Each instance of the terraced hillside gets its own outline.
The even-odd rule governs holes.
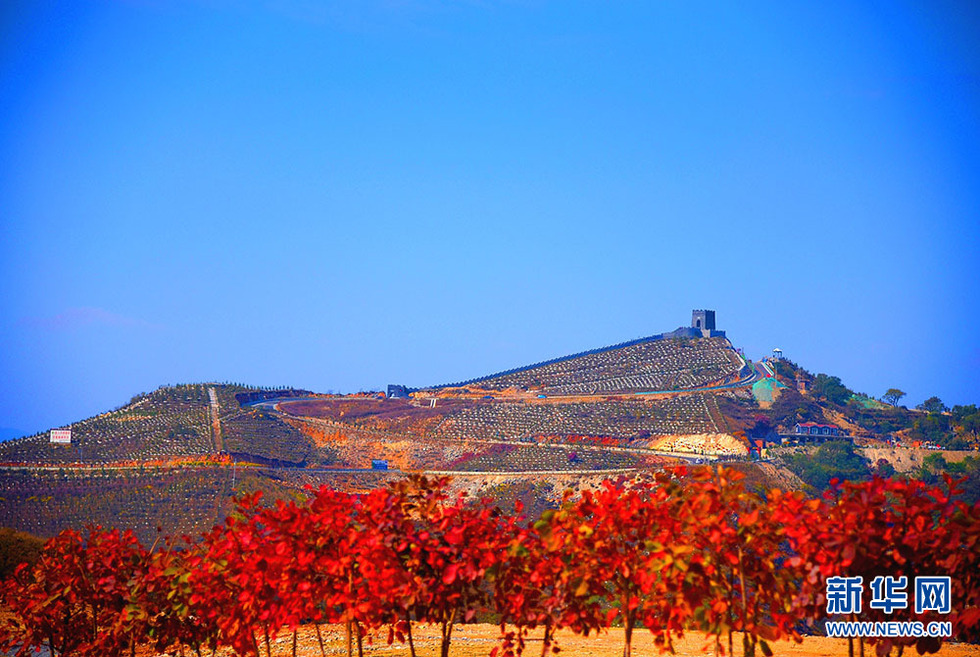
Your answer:
[[[96,523],[132,529],[150,543],[160,525],[168,535],[203,532],[230,511],[230,496],[262,489],[268,497],[302,497],[305,486],[329,485],[348,490],[365,490],[408,472],[452,473],[461,492],[500,495],[503,503],[537,508],[556,504],[565,489],[597,485],[603,478],[663,467],[679,458],[656,450],[701,454],[710,440],[717,454],[744,453],[743,445],[730,435],[740,428],[726,409],[744,404],[751,394],[741,389],[701,391],[697,388],[736,381],[745,376],[744,363],[725,338],[660,338],[635,341],[486,377],[466,388],[433,388],[399,400],[375,394],[324,397],[300,390],[259,390],[236,385],[198,384],[171,386],[138,396],[119,409],[73,424],[71,445],[50,444],[48,433],[0,444],[0,524],[48,537],[63,528]]]
[[[36,471],[7,471],[0,473],[0,526],[10,527],[44,537],[52,536],[67,527],[80,528],[88,523],[132,529],[143,542],[152,543],[157,536],[157,528],[161,526],[166,534],[177,536],[184,533],[197,534],[219,522],[230,509],[229,499],[234,475],[231,468],[148,468],[144,470]]]
[[[593,450],[562,450],[537,446],[524,446],[493,444],[474,451],[467,451],[448,465],[448,469],[455,472],[523,472],[542,471],[551,472],[574,471],[589,471],[636,468],[640,465],[641,459],[632,453],[622,452],[609,452]]]
[[[152,393],[138,396],[121,408],[72,424],[71,445],[51,444],[47,433],[0,443],[0,462],[65,464],[70,463],[105,464],[126,460],[153,460],[214,453],[209,418],[207,386],[199,384],[160,388]]]
[[[401,476],[395,473],[360,473],[313,471],[300,468],[279,468],[199,466],[195,467],[167,467],[45,470],[11,469],[0,471],[0,525],[44,537],[50,537],[67,528],[79,529],[88,524],[130,529],[148,546],[162,534],[173,537],[185,534],[195,537],[221,522],[234,507],[232,497],[262,490],[267,504],[277,499],[302,500],[307,485],[315,488],[325,485],[345,490],[362,491],[382,485],[385,481]]]
[[[585,395],[690,389],[735,380],[744,364],[727,339],[720,337],[690,339],[654,336],[641,340],[558,359],[452,385],[474,385],[491,390],[501,390],[512,387],[539,390],[543,393],[557,395]]]
[[[521,469],[549,471],[636,468],[637,460],[608,450],[603,454],[576,455],[581,469],[568,464],[568,454],[519,448],[519,444],[548,445],[583,443],[635,449],[672,447],[697,454],[741,455],[747,451],[743,440],[732,436],[745,427],[742,418],[751,402],[749,391],[736,388],[702,391],[698,389],[738,382],[749,377],[752,370],[724,337],[696,338],[663,334],[455,384],[413,391],[410,397],[357,396],[281,401],[276,408],[292,423],[320,443],[320,457],[329,449],[334,463],[363,464],[368,450],[377,458],[394,459],[404,469],[503,472]],[[401,446],[401,455],[381,447],[386,437]],[[495,446],[470,449],[473,442],[491,443]],[[446,445],[463,450],[466,456],[451,451]],[[684,439],[663,442],[670,435]]]
[[[229,453],[242,460],[299,463],[304,461],[311,448],[310,442],[298,430],[267,414],[241,408],[234,395],[250,389],[241,386],[210,384],[189,384],[163,387],[151,393],[139,395],[121,408],[72,424],[70,445],[52,444],[47,433],[0,443],[0,464],[102,465],[179,460],[189,457]],[[215,391],[216,404],[211,404],[210,389]]]
[[[374,460],[384,460],[390,468],[403,471],[473,472],[524,473],[531,472],[578,472],[623,469],[646,469],[660,467],[666,459],[650,451],[639,448],[626,448],[622,442],[610,439],[597,440],[579,435],[573,439],[543,439],[539,441],[513,442],[494,440],[432,436],[417,436],[410,433],[394,433],[346,425],[326,425],[312,418],[304,428],[319,443],[318,451],[331,468],[350,469],[369,469]]]
[[[611,438],[613,444],[642,445],[657,436],[730,432],[741,428],[732,424],[720,408],[719,401],[733,401],[748,394],[727,391],[718,393],[693,393],[681,395],[593,401],[572,401],[523,399],[519,400],[439,399],[437,407],[403,399],[321,400],[283,403],[279,406],[287,414],[323,419],[342,426],[426,437],[461,440],[473,439],[491,441],[565,442],[578,437]]]
[[[579,435],[620,438],[626,441],[642,440],[654,435],[718,432],[725,429],[724,420],[718,410],[714,395],[696,394],[659,399],[558,403],[511,403],[507,402],[478,404],[451,410],[434,430],[434,434],[450,437],[462,437],[517,439],[533,439],[546,436],[568,436]]]

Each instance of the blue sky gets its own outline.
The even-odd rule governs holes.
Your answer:
[[[891,386],[906,390],[909,405],[938,394],[948,405],[980,402],[980,339],[976,335],[980,237],[980,10],[969,2],[781,3],[621,2],[269,2],[132,0],[125,2],[13,2],[0,9],[0,428],[31,433],[96,414],[162,384],[214,380],[350,391],[451,381],[687,325],[692,308],[712,308],[734,344],[756,358],[776,347],[811,371],[838,374],[850,387],[877,396]]]

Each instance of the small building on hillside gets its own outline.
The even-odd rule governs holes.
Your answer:
[[[785,431],[778,434],[779,440],[783,445],[794,444],[822,443],[831,440],[850,438],[849,433],[845,430],[833,425],[810,422],[796,423],[792,431]]]
[[[794,428],[794,433],[798,435],[818,436],[829,437],[848,436],[847,432],[833,425],[829,425],[810,422],[804,423],[797,423]]]
[[[403,398],[409,398],[409,391],[406,386],[397,384],[388,384],[386,397],[390,399]]]

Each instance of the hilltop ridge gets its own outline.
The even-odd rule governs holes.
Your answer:
[[[404,396],[412,392],[426,391],[473,386],[490,390],[500,390],[512,387],[545,391],[551,394],[588,394],[679,390],[701,387],[713,382],[732,382],[736,373],[747,377],[751,372],[742,356],[733,348],[724,331],[716,330],[714,310],[693,310],[691,326],[678,328],[668,333],[662,333],[575,353],[458,382],[420,388],[411,388],[396,384],[388,385],[388,396]],[[674,353],[672,347],[678,343],[685,347],[702,351],[687,359]],[[703,341],[690,338],[708,338]]]
[[[138,395],[117,409],[72,424],[69,436],[51,432],[0,443],[0,524],[42,535],[87,522],[131,526],[146,540],[160,524],[173,532],[202,530],[224,517],[232,494],[264,489],[273,498],[298,499],[306,486],[362,490],[410,472],[453,475],[459,490],[537,509],[556,504],[566,487],[581,491],[607,478],[658,469],[679,461],[738,460],[753,481],[800,487],[806,484],[788,471],[826,478],[828,470],[808,467],[805,447],[779,448],[781,442],[821,442],[827,438],[793,435],[797,426],[833,428],[857,444],[937,443],[958,448],[976,444],[977,409],[956,407],[952,413],[910,411],[850,391],[835,377],[811,373],[783,358],[749,363],[715,325],[713,311],[693,311],[690,327],[479,377],[462,384],[413,389],[392,385],[384,392],[335,395],[288,388],[268,389],[217,383],[181,384]],[[871,472],[858,456],[850,455],[853,472]],[[759,456],[777,461],[754,465]]]

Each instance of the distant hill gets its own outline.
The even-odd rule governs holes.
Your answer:
[[[52,444],[48,432],[0,443],[0,524],[40,536],[90,523],[132,528],[145,541],[152,541],[158,532],[198,534],[230,512],[232,495],[263,489],[269,499],[299,499],[308,487],[328,486],[362,491],[413,471],[453,475],[457,490],[539,510],[557,504],[565,489],[583,490],[604,479],[659,468],[680,460],[737,459],[754,487],[812,488],[842,467],[835,462],[812,468],[803,455],[841,452],[794,448],[781,457],[771,443],[803,422],[835,425],[863,444],[903,443],[964,449],[976,445],[980,416],[974,406],[916,411],[889,405],[847,389],[837,377],[812,373],[786,360],[749,364],[718,330],[685,329],[484,376],[458,384],[420,389],[389,386],[396,394],[318,395],[309,391],[208,383],[168,386],[137,396],[117,409],[71,424],[71,444]],[[855,477],[888,472],[888,465],[848,456]],[[745,457],[762,444],[776,461],[754,464]],[[935,477],[939,460],[931,459],[924,474]],[[960,468],[968,475],[977,468],[968,458]]]
[[[564,357],[432,389],[473,385],[490,390],[500,390],[512,387],[537,390],[552,395],[585,395],[694,389],[714,384],[731,383],[744,373],[745,362],[725,337],[692,338],[683,335],[662,334]]]
[[[296,430],[272,415],[240,406],[235,395],[255,392],[242,386],[214,384],[188,384],[163,387],[151,393],[138,395],[120,408],[71,424],[71,444],[51,444],[48,432],[0,443],[0,463],[14,464],[105,465],[123,462],[162,462],[227,453],[241,460],[302,465],[313,448],[312,443]],[[216,395],[212,405],[211,390]]]

